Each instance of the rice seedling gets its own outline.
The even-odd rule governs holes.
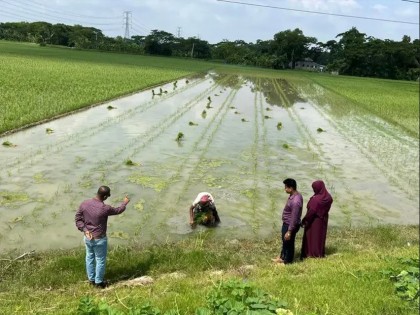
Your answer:
[[[128,166],[139,166],[140,164],[135,162],[130,159],[126,159],[124,162],[125,165]]]
[[[250,122],[244,118],[242,118],[241,121],[244,122]]]
[[[286,143],[285,143],[281,146],[285,149],[289,149],[291,147]]]
[[[111,105],[110,105],[106,107],[108,108],[106,109],[111,110],[115,109],[117,108]]]
[[[202,118],[205,119],[207,115],[207,114],[206,110],[203,110],[201,114]]]
[[[20,216],[16,217],[13,219],[8,222],[12,224],[17,223],[23,221],[24,217],[23,216]]]
[[[2,144],[3,146],[8,147],[15,147],[18,145],[11,143],[13,142],[8,141],[4,141]]]
[[[143,212],[144,208],[145,199],[144,201],[144,199],[140,199],[134,206],[135,209],[139,212]]]
[[[236,111],[235,110],[234,114],[240,114],[240,112]]]
[[[0,206],[5,206],[12,205],[16,203],[28,201],[29,200],[29,196],[25,193],[15,192],[4,191],[0,191]]]
[[[236,109],[236,107],[235,106],[231,106],[228,108],[232,109]]]
[[[43,173],[35,173],[33,176],[34,181],[37,183],[47,182],[46,181],[46,180]]]
[[[317,131],[318,133],[325,132],[325,130],[319,127],[318,129],[317,127]]]
[[[283,126],[282,122],[278,122],[276,127],[277,127],[278,130],[280,130],[284,127]]]
[[[209,97],[208,95],[207,100],[210,102],[212,102],[210,95]]]
[[[189,80],[187,78],[185,81],[186,84],[189,84]]]
[[[183,140],[184,140],[184,134],[182,132],[178,132],[177,136],[175,140],[175,141],[179,142]]]
[[[127,233],[120,231],[114,231],[109,234],[109,237],[114,238],[126,240],[130,238],[129,237],[128,233]]]
[[[273,117],[266,115],[265,114],[264,119],[271,119]]]
[[[272,111],[272,109],[268,107],[266,107],[265,110],[268,111]]]
[[[210,104],[209,102],[206,106],[207,109],[213,108]]]
[[[50,128],[46,128],[46,133],[49,134],[50,134],[54,132],[54,130]]]
[[[194,121],[189,121],[189,126],[198,126],[198,124],[193,122]]]

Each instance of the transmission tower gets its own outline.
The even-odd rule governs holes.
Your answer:
[[[181,36],[181,32],[182,28],[181,27],[177,27],[177,37],[180,38]]]
[[[124,17],[125,33],[124,38],[126,39],[130,39],[129,30],[131,26],[131,11],[124,11]]]

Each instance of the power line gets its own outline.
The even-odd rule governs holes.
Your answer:
[[[402,1],[415,3],[420,4],[420,2],[419,1],[407,0],[402,0]]]
[[[34,1],[24,0],[18,0],[17,3],[22,2],[27,6],[37,6],[39,10],[40,9],[51,12],[69,16],[82,18],[93,19],[109,19],[116,20],[121,18],[119,17],[115,17],[117,16],[111,17],[89,16],[85,15],[77,14],[64,11],[60,11],[52,9],[49,8],[42,4],[38,3]]]
[[[145,32],[149,32],[149,29],[146,28],[137,23],[132,20],[131,22],[133,26],[134,26],[139,29],[143,30]]]
[[[49,18],[59,22],[66,21],[71,21],[72,23],[81,24],[87,24],[97,26],[105,26],[116,25],[116,23],[101,23],[83,22],[73,19],[75,18],[71,18],[55,15],[49,14],[41,11],[41,9],[33,8],[35,7],[30,8],[27,6],[21,7],[25,4],[19,3],[17,4],[9,2],[5,0],[0,0],[0,2],[1,2],[13,7],[4,7],[4,9],[7,9],[15,11],[17,10],[20,11],[25,14],[30,14],[32,17],[32,19],[42,17],[40,18],[46,20]]]
[[[274,6],[264,5],[252,3],[247,3],[238,1],[222,0],[218,0],[216,1],[228,3],[245,5],[259,7],[282,10],[299,12],[315,14],[335,16],[341,17],[361,19],[368,20],[380,21],[385,22],[399,23],[404,24],[419,25],[419,23],[413,22],[395,20],[376,18],[359,16],[349,15],[334,13],[323,12],[317,11],[307,10],[288,8]]]

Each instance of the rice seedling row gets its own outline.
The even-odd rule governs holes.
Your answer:
[[[322,117],[332,130],[327,131],[329,135],[336,130],[340,135],[336,141],[337,147],[334,149],[339,152],[346,149],[350,154],[354,154],[353,159],[358,160],[357,156],[361,153],[363,157],[368,159],[362,166],[365,170],[363,174],[369,178],[369,173],[371,177],[380,176],[388,173],[390,169],[386,170],[381,163],[377,158],[377,152],[366,146],[366,137],[369,135],[368,139],[374,139],[378,137],[374,128],[366,129],[359,125],[357,120],[353,119],[354,115],[346,119],[332,119],[330,115],[326,114],[326,107],[321,107],[313,104],[313,101],[310,101],[311,107],[306,109],[310,111],[309,116],[318,116]],[[363,206],[360,202],[360,194],[363,192],[356,188],[351,189],[347,186],[344,186],[346,193],[342,196],[348,203],[353,204],[352,213],[356,212],[364,217],[368,217],[373,224],[382,217],[389,217],[395,215],[395,208],[391,210],[380,206],[376,205],[374,211],[375,215],[373,216],[368,213],[359,213]],[[354,169],[351,167],[342,165],[341,178],[341,183],[349,182],[348,174],[347,177],[343,177],[343,171],[348,173],[348,169]],[[395,139],[387,137],[383,139],[387,145],[395,143]],[[372,163],[375,168],[380,170],[381,174],[374,175],[375,171],[368,166]],[[340,203],[340,208],[345,212],[347,205]],[[365,201],[369,198],[375,198],[376,192],[371,196],[365,195]],[[346,143],[350,144],[340,150],[339,146]],[[356,148],[355,152],[350,153],[352,144]],[[390,192],[384,192],[381,197],[376,197],[384,199],[384,194],[388,196]],[[404,189],[399,188],[406,191],[411,189],[406,187]],[[311,125],[308,117],[307,125]],[[377,132],[383,137],[382,131]],[[369,179],[360,179],[365,182]],[[341,185],[339,181],[334,182]],[[312,123],[312,128],[316,127]],[[355,191],[359,191],[357,196]],[[339,175],[335,172],[334,176]],[[391,189],[385,187],[382,189]],[[312,113],[311,109],[315,109]],[[341,194],[337,192],[337,195]]]
[[[104,173],[100,166],[94,166],[81,176],[82,181],[84,177],[89,178],[90,181],[92,181],[94,171],[96,170],[102,177]],[[114,155],[112,156],[104,162],[103,160],[101,164],[104,165],[110,163],[111,163],[113,157],[115,157],[118,155]],[[191,103],[192,104],[188,104],[187,109],[193,106],[197,101],[197,97],[195,97]],[[72,208],[74,209],[78,206],[75,204],[73,204]],[[151,133],[152,133],[155,128],[150,128]],[[161,127],[158,125],[162,125],[163,124],[158,124],[154,127]],[[104,178],[100,179],[103,183]],[[116,163],[120,165],[121,161]],[[40,222],[41,221],[46,219],[43,218],[42,220],[40,218]],[[210,90],[208,89],[207,88],[206,93]],[[44,221],[44,225],[49,223],[46,223]],[[146,134],[148,133],[150,132],[146,132]],[[97,171],[102,171],[100,172]],[[77,183],[77,178],[76,181]],[[89,184],[88,187],[90,186]]]
[[[184,174],[183,178],[180,178],[181,187],[179,187],[172,185],[172,190],[176,190],[178,197],[173,205],[169,206],[162,217],[156,218],[151,224],[156,228],[152,228],[152,231],[157,231],[161,228],[164,228],[167,223],[170,216],[180,216],[182,217],[185,212],[185,206],[180,206],[181,197],[186,195],[188,188],[192,183],[193,176],[198,170],[203,163],[206,154],[215,134],[229,109],[229,105],[235,97],[237,90],[232,90],[223,102],[219,107],[216,112],[208,123],[204,131],[198,138],[193,147],[193,152],[201,152],[199,155],[193,156],[183,163],[181,168],[178,169],[177,176],[180,176],[182,170]],[[184,167],[188,164],[188,172],[185,172]]]
[[[334,170],[336,169],[335,165],[327,160],[325,152],[322,151],[318,142],[312,135],[310,131],[299,115],[295,107],[293,107],[279,83],[276,81],[274,85],[279,94],[280,98],[285,102],[287,111],[291,118],[296,124],[301,137],[306,140],[308,150],[314,152],[313,158],[316,156],[318,161],[315,169],[311,169],[310,171],[306,170],[306,173],[311,174],[313,179],[322,178],[328,187],[332,187],[334,182],[340,177],[339,173],[335,171],[331,174],[329,170]],[[353,203],[352,212],[345,213],[346,220],[357,220],[355,214],[357,214],[361,217],[368,217],[370,221],[374,217],[364,211],[358,202],[358,198],[350,189],[346,189],[347,200],[343,202]],[[341,208],[341,197],[336,193],[336,205],[338,202],[339,208]],[[292,85],[288,85],[290,89],[294,90]]]
[[[407,193],[409,198],[414,198],[418,187],[418,177],[417,173],[413,173],[414,170],[409,167],[405,168],[398,168],[398,173],[390,173],[395,170],[394,166],[402,162],[408,166],[415,156],[408,151],[402,154],[403,149],[399,144],[388,137],[381,140],[379,136],[379,143],[371,143],[376,139],[374,135],[377,130],[366,124],[362,124],[358,125],[357,122],[351,122],[348,126],[345,122],[339,124],[334,121],[318,106],[313,103],[313,108],[328,121],[330,125],[340,132],[346,140],[356,146],[363,155],[393,183],[399,187],[403,193]],[[407,187],[407,180],[409,180],[412,188]],[[396,155],[389,159],[385,158],[390,155]],[[363,137],[368,134],[371,137]],[[378,151],[382,146],[382,151]],[[417,150],[413,151],[418,154]]]
[[[132,108],[125,110],[121,113],[115,116],[107,118],[93,126],[77,131],[65,137],[58,139],[52,143],[42,147],[26,153],[20,154],[18,158],[11,161],[5,165],[6,170],[19,165],[25,165],[29,164],[33,167],[38,162],[43,162],[45,158],[53,154],[57,154],[65,149],[93,136],[97,133],[117,123],[121,123],[125,120],[131,118],[133,115],[142,113],[150,109],[159,104],[162,100],[171,98],[187,89],[200,84],[204,79],[190,80],[190,85],[185,85],[167,94],[164,94],[158,98],[153,98]]]
[[[266,212],[268,212],[266,216],[267,216],[268,222],[272,222],[272,228],[275,229],[278,216],[278,197],[276,191],[277,187],[273,187],[273,184],[276,180],[274,176],[275,173],[273,169],[272,170],[273,164],[269,160],[270,151],[267,137],[268,129],[265,118],[261,115],[261,121],[263,130],[262,143],[262,150],[264,158],[265,179],[263,182],[265,185],[268,192],[269,207]],[[258,100],[260,112],[264,114],[264,109],[263,94],[261,91],[261,79],[259,79],[257,83],[258,89]]]
[[[145,216],[140,221],[142,222],[137,227],[135,232],[136,236],[141,235],[143,227],[148,226],[150,231],[151,224],[149,220],[152,216],[149,214],[158,210],[160,214],[157,218],[155,215],[153,219],[157,219],[162,222],[162,214],[169,210],[162,207],[162,200],[166,200],[165,194],[167,194],[170,185],[174,186],[180,179],[181,174],[185,172],[185,168],[190,164],[190,159],[194,158],[194,152],[201,150],[202,142],[201,144],[202,139],[211,129],[211,125],[217,116],[215,114],[212,119],[207,124],[208,128],[205,128],[198,138],[194,143],[189,151],[180,162],[178,168],[173,174],[173,175],[166,179],[160,179],[159,191],[152,201],[148,202],[144,207]],[[203,99],[217,87],[217,85],[213,85],[211,89],[206,90],[206,93],[201,93],[198,99],[196,98],[187,104],[188,107],[198,106]],[[131,152],[133,155],[138,152]],[[178,204],[179,197],[177,201]],[[137,151],[137,147],[135,151]]]
[[[401,127],[412,135],[418,137],[419,133],[419,125],[418,88],[418,84],[411,82],[376,79],[339,77],[319,76],[309,75],[310,79],[318,84],[327,90],[331,91],[335,94],[340,95],[350,100],[358,107],[395,124]]]

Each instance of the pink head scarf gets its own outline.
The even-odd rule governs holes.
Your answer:
[[[310,199],[307,205],[307,208],[315,211],[317,215],[321,218],[327,216],[332,204],[333,199],[327,190],[323,181],[321,180],[317,180],[312,183],[312,187],[314,192],[314,194]]]

